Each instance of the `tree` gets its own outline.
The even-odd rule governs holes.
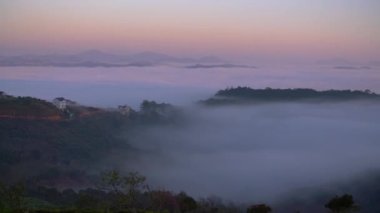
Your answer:
[[[100,188],[109,192],[112,192],[117,193],[121,191],[122,182],[123,182],[122,178],[118,171],[116,170],[110,170],[112,171],[108,171],[101,174],[101,179]]]
[[[161,211],[167,210],[170,212],[178,212],[179,206],[177,202],[176,198],[170,191],[162,190],[153,190],[155,191],[150,191],[149,194],[151,201],[151,206],[154,211],[156,211],[163,212]]]
[[[265,204],[256,204],[258,205],[254,205],[250,206],[247,210],[247,213],[270,213],[272,211],[271,207],[270,207]]]
[[[11,186],[7,186],[0,183],[0,208],[1,212],[6,212],[8,211],[12,212],[16,212],[20,211],[21,212],[23,200],[24,190],[25,192],[24,186],[21,184],[16,184]]]
[[[123,176],[116,170],[113,170],[102,173],[101,180],[100,189],[104,190],[110,193],[112,200],[111,198],[114,208],[136,207],[138,195],[141,193],[141,189],[143,189],[145,185],[144,184],[146,177],[141,175],[137,172],[130,172],[127,176]]]
[[[182,213],[185,212],[193,211],[193,210],[197,209],[197,203],[192,197],[188,196],[185,192],[182,192],[177,195],[177,200],[180,210]]]
[[[325,207],[331,210],[331,212],[336,213],[342,213],[353,212],[359,209],[358,208],[355,203],[352,195],[345,194],[341,196],[336,196],[330,200],[326,205],[325,203]]]
[[[144,182],[145,184],[146,178],[146,177],[141,175],[137,172],[130,172],[128,175],[128,176],[123,177],[123,186],[129,199],[131,205],[133,206],[135,205],[137,201],[137,197],[143,187],[145,187]]]

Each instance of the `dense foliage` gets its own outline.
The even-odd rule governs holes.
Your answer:
[[[330,209],[333,213],[337,213],[352,212],[358,210],[358,207],[356,206],[352,195],[344,194],[346,195],[339,196],[341,197],[337,196],[330,200],[325,206],[326,208]]]
[[[56,188],[34,185],[15,184],[11,185],[0,184],[0,212],[139,212],[143,213],[152,212],[183,213],[187,212],[200,213],[260,213],[281,212],[300,212],[299,208],[303,206],[278,206],[272,207],[263,203],[250,205],[229,203],[224,202],[219,198],[214,196],[197,200],[184,192],[175,193],[164,189],[157,190],[152,188],[146,184],[146,178],[135,171],[124,175],[115,170],[111,170],[101,173],[98,177],[96,187],[75,190],[68,188],[60,190]],[[306,209],[302,212],[327,212],[326,210],[342,213],[351,212],[355,212],[359,210],[358,206],[352,195],[344,194],[345,195],[330,197],[325,195],[323,199],[325,210],[323,210],[323,205],[319,204],[311,205],[312,209]],[[363,212],[376,212],[375,209],[368,210]]]
[[[144,101],[139,112],[133,111],[127,115],[122,114],[116,110],[103,110],[91,107],[71,106],[64,110],[60,110],[52,103],[33,98],[15,97],[2,94],[0,101],[0,111],[8,115],[22,115],[26,109],[25,114],[35,116],[31,117],[10,116],[0,117],[0,170],[1,174],[0,179],[6,182],[22,180],[35,183],[41,183],[54,186],[83,184],[91,180],[91,171],[96,171],[98,166],[109,157],[111,152],[121,152],[126,153],[133,150],[128,143],[128,131],[141,126],[171,124],[179,113],[174,106],[167,104],[159,104],[155,102]],[[62,119],[44,119],[52,112],[60,115]]]
[[[135,172],[123,175],[116,171],[113,170],[102,173],[99,179],[98,187],[78,190],[69,189],[59,190],[42,186],[30,186],[26,187],[20,184],[12,185],[8,186],[0,184],[0,212],[66,212],[179,212],[242,212],[240,208],[232,205],[226,205],[213,199],[204,199],[197,201],[193,198],[184,192],[175,193],[165,190],[152,190],[145,182],[145,177]]]
[[[365,99],[376,100],[380,100],[380,96],[368,90],[363,91],[355,90],[333,90],[319,91],[311,89],[305,89],[301,88],[293,89],[274,89],[270,88],[262,89],[254,89],[247,87],[238,87],[234,88],[229,88],[222,90],[218,91],[213,97],[201,102],[208,105],[234,104],[243,103],[272,102],[273,101],[305,101],[309,100],[322,101],[332,101],[355,100]]]
[[[62,113],[51,103],[46,101],[35,98],[29,97],[16,97],[7,95],[0,91],[0,117],[33,118],[40,118],[45,119],[43,118],[59,119],[62,117]]]

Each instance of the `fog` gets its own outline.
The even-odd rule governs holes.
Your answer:
[[[368,102],[347,102],[328,104],[290,103],[267,104],[238,107],[226,107],[214,108],[190,107],[185,110],[188,117],[183,125],[159,126],[135,130],[129,141],[133,147],[139,148],[138,152],[128,153],[128,158],[123,162],[121,167],[127,170],[136,170],[147,176],[150,184],[156,187],[177,191],[183,190],[197,197],[216,195],[228,200],[243,202],[272,202],[285,198],[295,190],[319,187],[348,181],[371,170],[380,169],[378,164],[380,145],[378,138],[380,137],[380,105]]]
[[[256,69],[187,69],[175,67],[126,68],[64,68],[42,67],[0,67],[0,90],[13,95],[32,96],[50,100],[56,97],[63,96],[83,104],[104,107],[115,107],[120,104],[127,104],[137,109],[142,100],[147,99],[179,105],[184,109],[185,119],[177,125],[152,126],[129,130],[124,136],[136,151],[121,153],[122,158],[118,158],[113,164],[127,171],[136,170],[147,176],[149,184],[156,188],[163,188],[175,191],[183,190],[196,197],[216,195],[228,200],[243,202],[273,202],[286,197],[295,190],[322,187],[333,183],[347,181],[368,171],[379,169],[380,131],[380,104],[367,102],[317,103],[283,103],[221,108],[195,106],[195,101],[208,98],[218,90],[231,86],[249,86],[253,88],[271,87],[276,88],[351,89],[368,89],[380,93],[380,77],[378,68],[362,70],[339,70],[328,67],[260,67]]]
[[[31,96],[49,100],[62,96],[87,105],[106,107],[114,107],[121,104],[127,104],[133,107],[138,107],[142,100],[146,99],[186,106],[198,100],[207,98],[219,90],[231,86],[248,86],[254,88],[263,88],[267,87],[278,88],[311,88],[320,90],[331,89],[357,89],[362,90],[369,89],[380,94],[380,67],[362,70],[340,69],[323,65],[309,65],[279,66],[273,65],[271,66],[259,66],[255,69],[239,68],[189,69],[178,66],[135,67],[103,68],[89,68],[31,67],[0,67],[0,90],[13,95]]]

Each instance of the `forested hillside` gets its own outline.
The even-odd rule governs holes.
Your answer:
[[[157,103],[153,101],[143,101],[137,111],[125,105],[112,109],[105,109],[83,106],[63,98],[58,98],[64,105],[29,97],[15,97],[1,93],[0,104],[0,186],[0,212],[171,212],[175,213],[196,212],[209,213],[246,212],[251,213],[264,212],[350,212],[359,210],[363,212],[376,212],[380,210],[379,201],[380,196],[379,185],[380,175],[376,172],[347,183],[335,186],[340,190],[315,189],[307,193],[289,193],[290,199],[274,203],[261,203],[259,196],[251,199],[258,201],[253,203],[225,202],[220,197],[226,196],[222,194],[205,198],[197,198],[183,192],[175,192],[149,185],[146,181],[147,177],[134,171],[128,172],[115,170],[111,165],[123,165],[129,155],[138,156],[140,149],[130,144],[131,133],[137,130],[144,135],[148,128],[158,129],[166,126],[179,128],[187,123],[187,119],[195,115],[185,116],[184,109],[165,103]],[[340,91],[330,90],[321,92],[309,89],[269,89],[257,90],[245,87],[239,87],[220,91],[212,98],[201,103],[207,104],[254,103],[258,101],[296,101],[316,98],[326,100],[378,100],[379,96],[369,91]],[[171,137],[180,136],[171,133]],[[156,143],[147,145],[155,147]],[[114,164],[107,164],[112,160]]]
[[[312,89],[299,88],[295,89],[274,89],[270,88],[262,89],[254,89],[247,87],[238,87],[234,88],[228,88],[223,90],[219,90],[214,96],[208,99],[200,102],[207,105],[241,104],[254,103],[277,102],[284,101],[288,102],[301,101],[326,102],[327,101],[331,102],[340,101],[367,100],[373,100],[380,101],[380,95],[374,93],[369,90],[362,91],[358,90],[331,90],[319,91]]]

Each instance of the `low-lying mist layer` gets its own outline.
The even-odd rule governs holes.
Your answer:
[[[305,188],[321,187],[331,183],[347,181],[370,170],[380,169],[377,163],[380,159],[380,124],[380,105],[369,102],[346,102],[342,103],[309,104],[305,103],[286,103],[268,104],[234,107],[190,107],[185,110],[188,119],[181,125],[145,127],[134,131],[131,137],[128,132],[130,145],[139,149],[139,152],[128,153],[126,159],[120,163],[120,167],[130,170],[136,170],[149,177],[149,181],[153,186],[177,191],[184,190],[194,196],[217,195],[225,199],[238,201],[273,202],[284,197],[293,191]]]

